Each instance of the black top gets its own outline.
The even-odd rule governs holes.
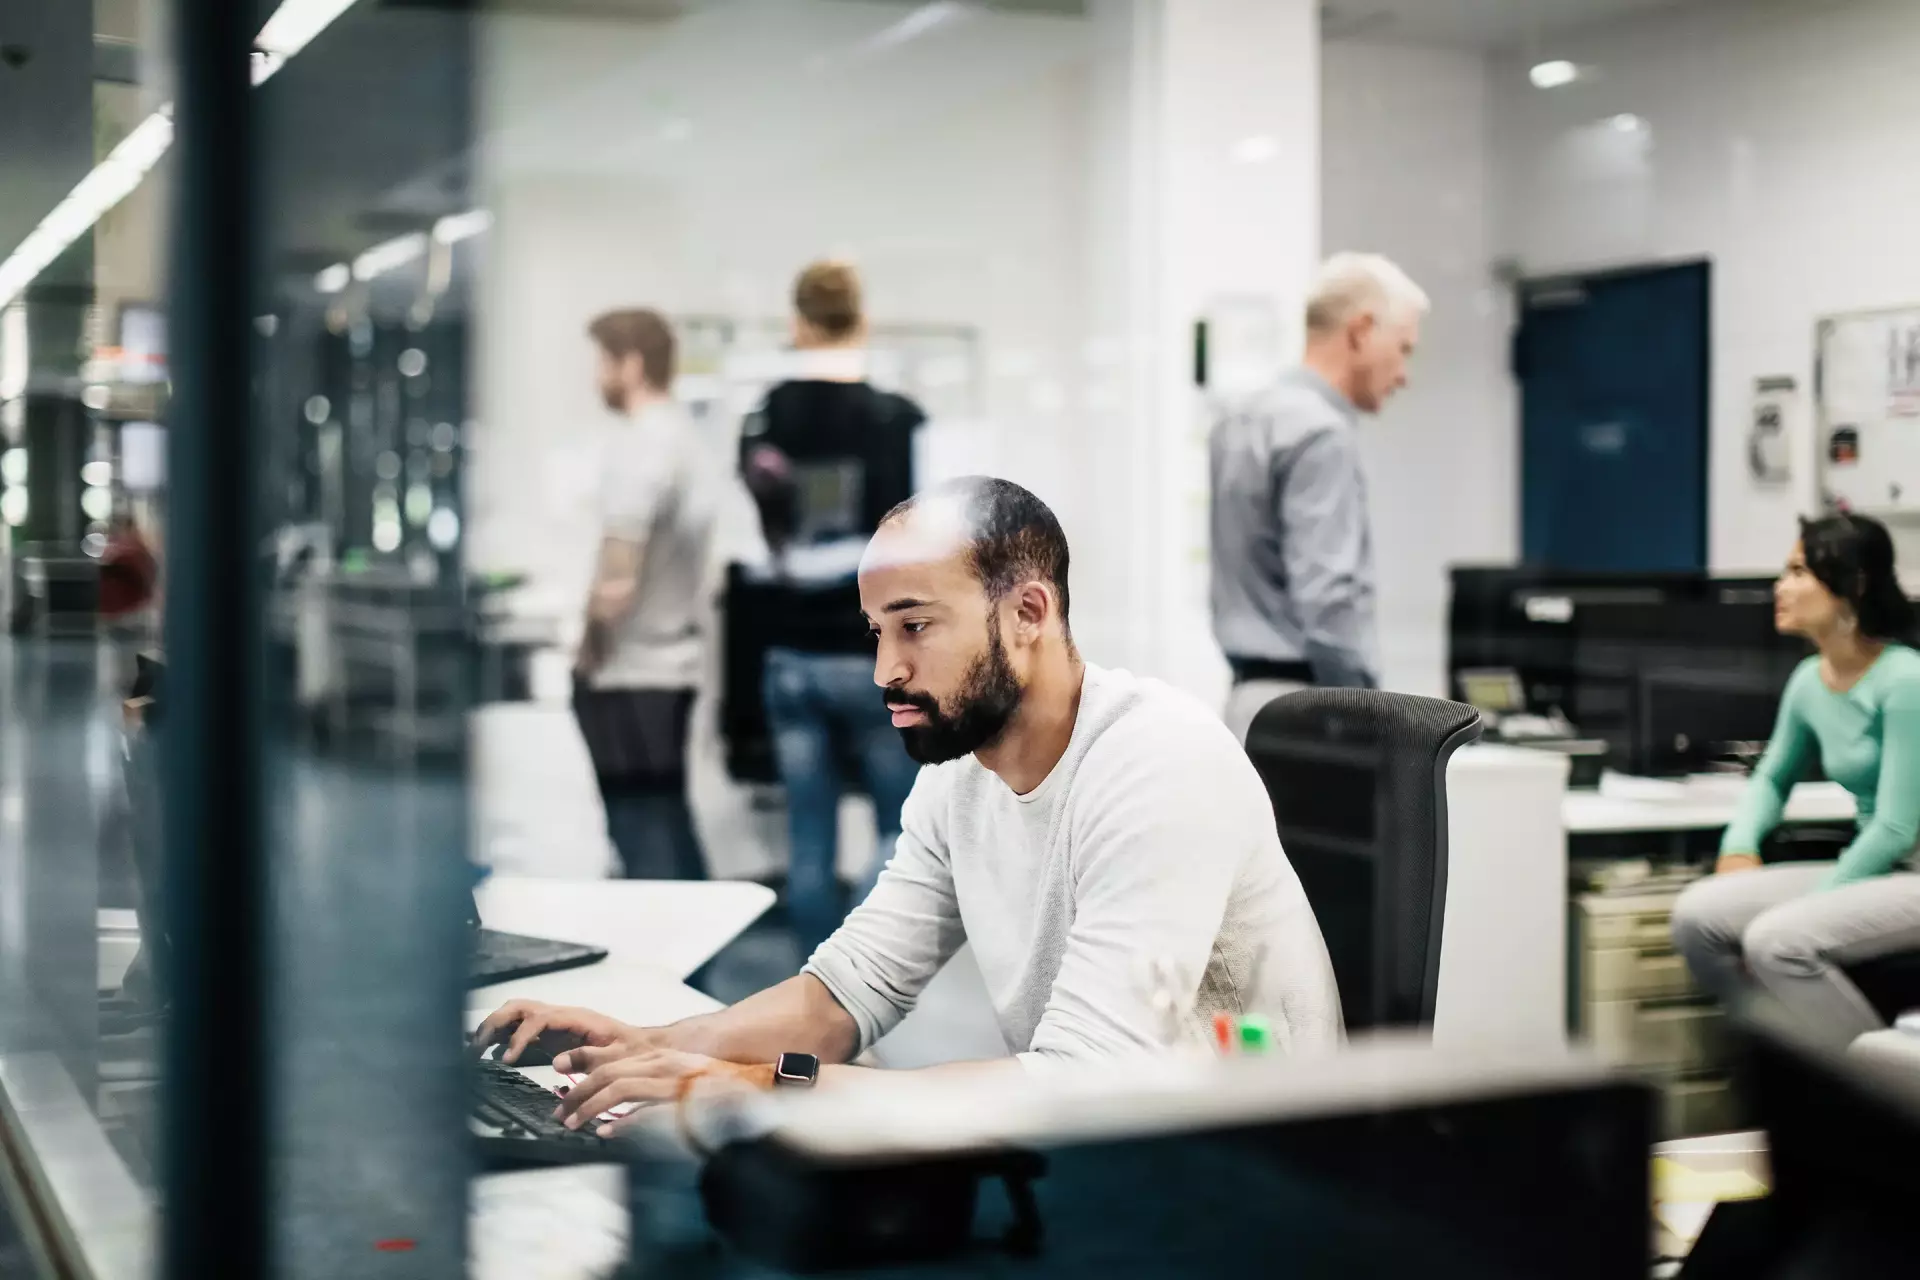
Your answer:
[[[760,509],[767,539],[775,548],[851,536],[870,537],[887,511],[913,494],[912,433],[926,418],[911,400],[864,383],[805,380],[776,385],[745,425],[741,445],[741,464]],[[775,447],[791,463],[792,475],[786,483],[759,480],[750,464],[757,449]]]
[[[743,426],[740,460],[742,475],[757,504],[768,545],[776,551],[845,538],[870,538],[887,512],[913,494],[913,431],[927,420],[913,400],[860,383],[801,379],[776,385]],[[769,645],[819,652],[862,652],[867,646],[865,630],[859,620],[857,590],[850,580],[804,582],[788,579],[758,587],[747,609],[767,631]]]

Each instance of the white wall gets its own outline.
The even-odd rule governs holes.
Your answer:
[[[478,395],[484,430],[473,461],[470,501],[474,559],[526,567],[573,599],[592,530],[562,533],[588,516],[576,490],[592,427],[607,420],[594,390],[586,323],[599,311],[624,304],[752,319],[782,319],[794,273],[825,253],[849,254],[863,267],[875,324],[924,322],[973,326],[984,339],[983,426],[959,423],[968,460],[1031,484],[1073,528],[1077,495],[1064,435],[1077,424],[1074,378],[1082,340],[1079,228],[1083,204],[1084,68],[1075,56],[1085,35],[1066,22],[982,15],[968,20],[965,41],[942,50],[930,35],[926,56],[956,58],[974,70],[947,68],[945,85],[906,85],[854,68],[838,76],[835,91],[853,100],[802,110],[809,81],[788,56],[747,101],[722,90],[752,87],[764,23],[817,19],[861,23],[825,48],[845,48],[859,31],[899,17],[892,7],[813,0],[802,6],[726,5],[668,47],[657,26],[610,23],[501,23],[489,44],[486,187],[497,221],[485,254]],[[667,54],[685,89],[654,91],[672,102],[654,116],[689,121],[690,137],[676,146],[633,144],[658,123],[616,106]],[[601,77],[560,98],[546,71],[598,66]],[[723,70],[747,85],[715,85]]]
[[[1822,314],[1920,302],[1920,256],[1913,237],[1920,190],[1913,121],[1920,118],[1920,6],[1909,0],[1754,0],[1647,15],[1554,39],[1551,54],[1591,68],[1592,79],[1549,93],[1529,87],[1523,58],[1496,62],[1493,93],[1503,247],[1519,256],[1531,274],[1575,266],[1706,256],[1713,260],[1710,565],[1722,571],[1770,571],[1792,541],[1794,514],[1814,509],[1813,443],[1803,414],[1795,444],[1793,484],[1783,488],[1758,487],[1745,473],[1744,443],[1753,379],[1782,372],[1810,382],[1814,320]],[[1625,133],[1601,122],[1631,112],[1648,122],[1644,133]]]
[[[1279,342],[1297,352],[1306,291],[1319,251],[1319,6],[1311,0],[1161,0],[1143,5],[1154,25],[1142,36],[1153,66],[1140,85],[1150,122],[1136,137],[1141,169],[1152,177],[1146,193],[1150,228],[1131,269],[1146,274],[1152,408],[1130,452],[1148,476],[1150,496],[1134,512],[1150,539],[1132,557],[1136,571],[1149,576],[1142,615],[1132,621],[1153,634],[1142,666],[1218,706],[1229,685],[1226,667],[1212,635],[1209,611],[1208,461],[1206,440],[1213,415],[1193,381],[1192,333],[1195,321],[1220,309],[1271,308]]]
[[[469,528],[475,562],[530,571],[551,607],[573,614],[582,595],[595,537],[591,492],[595,429],[608,420],[595,392],[587,321],[607,307],[648,304],[672,313],[781,319],[797,269],[828,252],[860,263],[875,325],[921,322],[971,326],[981,337],[981,419],[934,424],[936,467],[993,471],[1026,484],[1053,506],[1093,574],[1076,579],[1075,618],[1084,637],[1112,637],[1126,628],[1097,584],[1125,578],[1100,564],[1106,527],[1125,527],[1125,510],[1102,504],[1082,460],[1111,443],[1089,389],[1087,194],[1093,97],[1089,23],[979,12],[883,57],[848,53],[907,10],[841,0],[735,0],[670,25],[501,20],[487,41],[484,184],[496,220],[483,253],[477,386],[481,432],[470,463]],[[754,873],[782,859],[778,814],[759,811],[724,776],[709,718],[696,726],[693,799],[716,871]],[[867,841],[856,835],[844,852],[856,864]],[[684,138],[666,136],[671,121],[684,121]]]
[[[1505,355],[1510,306],[1489,272],[1493,258],[1492,100],[1486,58],[1474,52],[1338,40],[1322,45],[1321,235],[1326,252],[1349,249],[1383,252],[1401,264],[1428,292],[1433,304],[1405,390],[1361,430],[1378,563],[1383,680],[1389,689],[1444,695],[1448,564],[1510,561],[1517,553],[1516,479],[1517,433]]]

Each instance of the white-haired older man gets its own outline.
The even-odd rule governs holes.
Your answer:
[[[1307,343],[1301,365],[1258,394],[1224,410],[1210,433],[1213,630],[1234,671],[1226,718],[1242,741],[1257,712],[1276,695],[1307,685],[1376,686],[1374,571],[1364,483],[1353,430],[1361,413],[1374,414],[1406,381],[1406,365],[1418,342],[1420,322],[1429,305],[1425,293],[1393,263],[1378,255],[1341,253],[1324,262],[1310,292],[1306,312]]]

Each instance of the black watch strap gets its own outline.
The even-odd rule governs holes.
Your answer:
[[[776,1061],[773,1081],[775,1088],[811,1088],[816,1084],[820,1065],[820,1059],[814,1054],[788,1052],[780,1054]]]

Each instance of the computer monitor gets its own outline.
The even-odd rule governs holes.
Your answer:
[[[1750,672],[1671,667],[1642,672],[1638,687],[1644,773],[1655,776],[1694,774],[1719,766],[1751,767],[1765,747],[1774,727],[1785,680],[1772,671]]]
[[[1574,624],[1572,717],[1582,732],[1605,738],[1613,749],[1614,768],[1643,775],[1690,774],[1717,760],[1747,757],[1770,735],[1780,692],[1807,650],[1804,642],[1775,631],[1770,584],[1753,579],[1705,579],[1692,591],[1649,602],[1598,601],[1579,608]]]
[[[1556,574],[1527,568],[1454,570],[1448,665],[1457,695],[1471,699],[1464,683],[1479,672],[1506,667],[1516,671],[1528,711],[1563,711],[1581,735],[1607,742],[1609,768],[1640,774],[1686,774],[1723,759],[1742,759],[1769,736],[1778,696],[1794,666],[1806,653],[1805,644],[1774,629],[1770,579],[1720,578],[1698,573],[1614,574]]]
[[[1457,672],[1455,678],[1461,699],[1487,715],[1500,716],[1522,712],[1527,709],[1525,693],[1519,674],[1513,667],[1489,669],[1471,669]]]
[[[1718,1206],[1681,1272],[1682,1280],[1871,1280],[1912,1273],[1920,1250],[1920,1228],[1913,1211],[1920,1198],[1920,1080],[1876,1072],[1860,1063],[1808,1044],[1780,1009],[1748,1007],[1735,1017],[1732,1044],[1736,1079],[1766,1134],[1771,1191],[1765,1201]]]
[[[1316,1061],[1140,1066],[1134,1073],[938,1093],[903,1083],[867,1098],[798,1098],[757,1135],[724,1148],[708,1162],[701,1184],[707,1219],[738,1255],[791,1272],[947,1262],[956,1274],[1099,1275],[1112,1278],[1275,1274],[1307,1280],[1377,1276],[1581,1280],[1646,1275],[1651,1234],[1649,1188],[1654,1096],[1648,1085],[1565,1059],[1520,1062],[1364,1043]],[[673,1235],[637,1190],[665,1180],[636,1173],[635,1262],[652,1265],[651,1240]]]

